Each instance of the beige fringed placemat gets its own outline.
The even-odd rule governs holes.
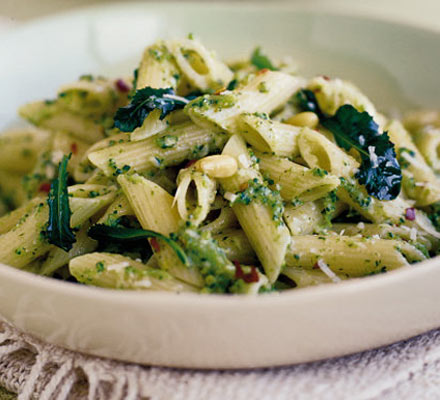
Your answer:
[[[440,399],[440,329],[412,339],[379,349],[341,358],[289,367],[236,372],[232,371],[200,371],[147,367],[86,356],[44,343],[28,335],[23,334],[7,324],[0,323],[0,384],[19,395],[20,400],[33,398],[43,400],[57,399],[150,400],[246,400],[329,399],[372,400],[381,399],[394,400],[417,399]]]

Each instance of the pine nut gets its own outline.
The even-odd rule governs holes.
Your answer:
[[[229,177],[235,174],[238,168],[237,161],[233,157],[226,155],[211,155],[203,158],[197,161],[195,165],[197,169],[201,170],[207,174],[211,177],[216,178],[224,178]]]
[[[290,117],[287,121],[286,119],[285,123],[296,126],[303,127],[315,128],[318,124],[319,123],[319,119],[317,115],[313,112],[302,112]]]

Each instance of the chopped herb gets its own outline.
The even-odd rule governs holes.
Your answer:
[[[336,209],[336,204],[338,200],[338,198],[335,191],[331,191],[322,199],[324,208],[322,209],[321,214],[323,215],[324,219],[324,223],[322,228],[328,228],[332,226],[332,220],[334,216]]]
[[[428,215],[434,225],[439,232],[440,230],[440,202],[439,202],[432,204],[430,207],[431,211]]]
[[[256,47],[251,56],[251,64],[255,66],[258,70],[267,69],[274,71],[278,70],[272,63],[268,57],[261,53],[261,47]]]
[[[133,84],[131,92],[129,94],[129,98],[132,98],[136,92],[137,83],[138,79],[138,68],[136,68],[133,72]]]
[[[109,226],[101,224],[98,224],[93,226],[89,229],[88,234],[91,238],[100,241],[126,241],[130,242],[137,241],[143,241],[148,238],[153,238],[160,239],[171,247],[175,252],[184,265],[190,264],[184,251],[176,241],[157,232],[149,230],[128,228],[117,226]]]
[[[328,175],[328,173],[327,171],[320,168],[313,168],[312,171],[313,175],[317,176],[318,177],[323,177],[327,175]]]
[[[228,85],[226,89],[231,91],[237,88],[238,84],[238,80],[237,79],[233,79]]]
[[[100,262],[97,262],[96,265],[96,271],[99,272],[103,272],[105,269],[104,264],[101,260]]]
[[[269,91],[266,85],[266,82],[263,81],[259,83],[258,87],[258,91],[261,93],[268,93]]]
[[[206,95],[198,97],[191,101],[185,108],[198,108],[202,110],[207,110],[212,106],[216,111],[220,110],[224,108],[230,108],[234,106],[236,100],[234,95],[230,94],[226,94],[222,95]]]
[[[108,165],[109,167],[113,172],[113,176],[117,176],[124,173],[129,171],[132,168],[128,165],[125,165],[121,168],[118,167],[114,159],[112,158],[111,157],[108,161]]]
[[[372,201],[372,199],[370,196],[366,195],[361,191],[359,187],[352,183],[348,180],[344,178],[340,178],[341,184],[341,185],[348,193],[351,199],[358,204],[361,208],[368,209]]]
[[[353,148],[359,152],[362,162],[359,170],[355,176],[361,184],[365,185],[368,193],[380,200],[393,200],[400,194],[402,177],[401,168],[397,160],[394,144],[389,139],[387,132],[380,133],[378,125],[367,112],[359,112],[352,106],[347,104],[340,107],[334,116],[330,117],[323,114],[313,92],[307,90],[303,90],[298,93],[297,98],[299,104],[304,110],[314,112],[319,116],[321,124],[334,134],[337,144],[347,151]]]
[[[291,205],[294,207],[298,207],[303,205],[304,203],[303,201],[297,198],[295,198],[291,200]]]
[[[64,156],[59,165],[58,172],[58,177],[53,180],[47,201],[49,206],[49,219],[45,234],[48,242],[57,246],[68,252],[76,241],[74,232],[70,226],[71,211],[69,205],[69,199],[67,187],[67,180],[68,176],[67,169],[67,165],[71,155],[67,156]]]
[[[188,100],[182,97],[176,96],[173,88],[157,89],[146,87],[136,91],[129,105],[118,109],[114,118],[115,127],[116,127],[125,132],[131,132],[142,125],[145,119],[152,110],[159,109],[161,112],[160,119],[162,119],[172,111],[174,110],[183,108],[188,102]]]
[[[401,167],[405,169],[409,167],[410,164],[407,159],[403,156],[405,153],[407,154],[412,158],[414,158],[416,154],[415,153],[415,152],[407,148],[403,147],[402,147],[398,149],[399,160],[398,158],[398,160]]]
[[[234,290],[235,276],[235,269],[232,264],[228,259],[224,251],[212,237],[208,231],[200,231],[196,229],[190,224],[187,223],[173,236],[182,244],[193,267],[199,269],[204,281],[204,285],[203,292],[214,293],[226,293]]]
[[[253,115],[257,117],[265,120],[269,120],[269,117],[267,113],[255,112],[251,115]]]
[[[93,75],[89,74],[83,74],[85,75],[81,75],[79,78],[80,81],[84,81],[93,82],[94,80],[94,79]]]

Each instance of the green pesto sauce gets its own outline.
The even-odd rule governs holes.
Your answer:
[[[237,197],[232,204],[240,204],[249,205],[253,201],[259,202],[261,204],[268,205],[271,210],[273,220],[280,225],[284,224],[282,216],[284,212],[284,205],[281,197],[279,191],[271,190],[266,183],[262,183],[256,177],[248,182],[248,187],[241,192],[237,193]]]
[[[317,167],[311,170],[314,176],[321,177],[327,176],[328,174],[329,173],[325,170]]]
[[[324,207],[322,211],[321,212],[324,218],[324,222],[322,227],[320,228],[328,228],[332,226],[332,222],[331,222],[335,212],[336,208],[336,203],[338,200],[338,198],[335,192],[336,191],[331,191],[322,199]]]
[[[108,165],[109,167],[112,171],[113,176],[117,176],[121,174],[125,173],[129,171],[131,167],[129,165],[125,165],[121,168],[118,167],[114,159],[112,158],[111,157],[108,161]]]
[[[209,293],[223,293],[230,292],[235,282],[235,269],[227,257],[223,249],[221,249],[216,241],[211,236],[209,232],[205,231],[201,231],[196,229],[187,223],[173,237],[183,245],[186,254],[190,260],[192,266],[199,269],[202,276],[203,276],[205,285],[202,291]]]
[[[263,81],[259,83],[258,87],[258,91],[261,93],[268,93],[269,91],[269,89],[267,87],[266,82]]]
[[[349,182],[348,180],[344,178],[340,178],[341,184],[341,185],[348,193],[351,199],[355,202],[361,207],[365,209],[368,209],[371,204],[372,200],[371,196],[366,195],[354,184]]]
[[[415,153],[415,152],[407,148],[403,147],[402,147],[398,149],[398,161],[401,167],[401,168],[405,169],[409,167],[410,163],[403,157],[402,158],[402,154],[406,153],[412,158],[414,158],[416,154]]]
[[[255,112],[252,115],[254,116],[265,120],[269,120],[269,117],[267,113]]]
[[[438,202],[433,204],[430,206],[431,212],[427,214],[434,225],[437,230],[440,231],[440,202]]]
[[[235,97],[232,95],[205,95],[197,98],[187,104],[186,108],[197,108],[201,110],[201,111],[205,111],[213,107],[215,111],[219,111],[224,108],[230,108],[234,106],[236,101]]]

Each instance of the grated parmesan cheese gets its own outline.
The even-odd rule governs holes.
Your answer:
[[[231,192],[227,192],[224,194],[224,198],[229,201],[232,202],[234,202],[238,196],[235,194]]]
[[[342,281],[341,280],[328,266],[322,259],[318,259],[316,264],[324,274],[328,276],[334,283],[338,283]]]
[[[378,158],[376,154],[375,153],[375,146],[368,146],[368,148],[370,160],[372,164],[372,168],[376,168],[379,166],[378,162]]]
[[[411,228],[410,231],[410,238],[413,242],[414,241],[417,239],[417,229],[415,228]]]
[[[145,278],[141,280],[136,282],[135,285],[136,287],[149,288],[152,286],[152,282],[147,278]]]
[[[108,265],[106,269],[109,271],[118,271],[122,270],[127,267],[130,266],[130,263],[126,261],[124,261],[122,262]]]
[[[240,154],[238,157],[238,161],[241,167],[244,168],[249,168],[251,165],[250,161],[248,159],[244,154]]]

